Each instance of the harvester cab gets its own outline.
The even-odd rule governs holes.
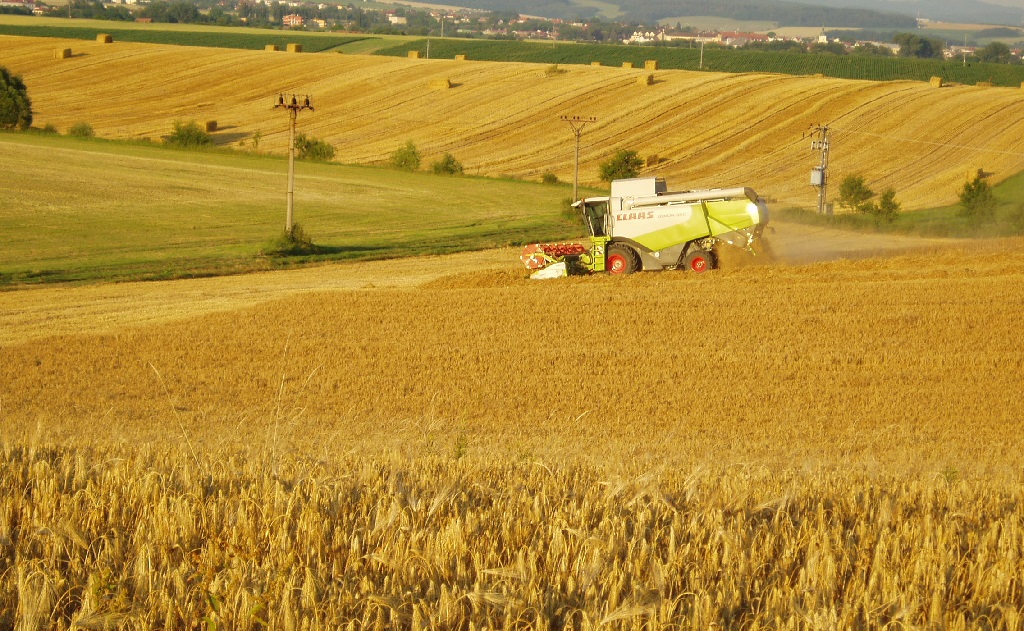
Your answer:
[[[576,273],[607,272],[614,274],[626,274],[643,270],[684,269],[700,273],[718,267],[718,247],[730,246],[753,252],[753,246],[761,237],[768,220],[768,209],[754,191],[745,187],[675,192],[669,192],[663,178],[636,178],[612,181],[610,196],[581,199],[573,204],[582,217],[590,233],[589,243],[532,244],[524,248],[521,258],[528,269],[537,270],[533,277],[544,278]]]
[[[582,215],[586,224],[590,231],[592,236],[602,237],[606,235],[607,231],[606,219],[608,215],[609,198],[604,197],[600,198],[591,198],[577,201],[573,203],[573,207],[577,209]]]

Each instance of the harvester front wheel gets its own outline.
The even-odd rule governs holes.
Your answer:
[[[634,250],[628,246],[617,243],[613,243],[608,246],[606,264],[606,268],[609,273],[615,275],[632,273],[640,269],[640,263],[639,258]]]
[[[717,268],[717,261],[714,252],[700,248],[690,249],[684,260],[685,268],[693,272],[700,273]]]

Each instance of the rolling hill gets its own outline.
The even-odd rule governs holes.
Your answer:
[[[300,114],[299,131],[332,142],[339,162],[385,164],[393,151],[410,139],[421,149],[426,164],[449,151],[473,174],[535,178],[548,171],[570,180],[573,172],[573,136],[560,115],[573,114],[597,117],[581,138],[581,182],[598,185],[598,166],[620,148],[636,150],[652,164],[645,174],[665,176],[672,187],[750,186],[780,205],[812,205],[817,197],[807,178],[817,158],[804,134],[813,123],[828,123],[832,130],[832,182],[852,173],[862,174],[876,191],[892,186],[907,210],[954,203],[967,171],[986,170],[996,182],[1024,168],[1024,93],[1017,89],[957,86],[938,89],[918,82],[874,82],[764,74],[656,71],[654,85],[646,85],[647,70],[573,65],[550,73],[545,65],[375,57],[326,53],[314,55],[122,43],[111,44],[2,36],[0,64],[23,76],[33,98],[37,126],[51,124],[63,131],[78,121],[88,121],[103,138],[157,138],[170,133],[174,120],[217,120],[221,144],[251,146],[253,133],[261,133],[260,151],[285,152],[288,117],[271,106],[278,91],[313,95],[316,111]],[[74,47],[75,57],[57,60],[52,51],[59,46]]]

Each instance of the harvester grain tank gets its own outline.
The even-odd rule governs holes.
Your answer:
[[[614,274],[626,274],[642,270],[684,269],[701,272],[718,267],[718,247],[731,246],[749,251],[761,237],[768,220],[767,207],[754,191],[746,187],[670,192],[663,178],[634,178],[612,181],[610,196],[582,199],[573,205],[581,214],[591,234],[589,244],[566,243],[529,245],[524,248],[521,258],[528,269],[542,270],[537,276],[553,276],[576,272],[608,272]]]

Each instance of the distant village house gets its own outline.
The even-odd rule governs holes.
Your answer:
[[[35,8],[36,8],[34,2],[19,0],[0,0],[0,7],[17,8],[22,8],[29,12],[34,12]]]

